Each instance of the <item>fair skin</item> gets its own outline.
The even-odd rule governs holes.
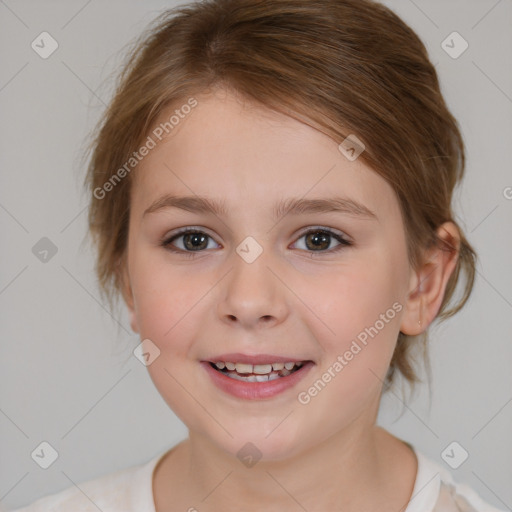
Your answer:
[[[359,511],[364,510],[397,511],[404,508],[412,494],[417,466],[415,454],[401,441],[375,425],[383,383],[399,333],[420,334],[438,313],[448,279],[455,267],[456,253],[432,250],[424,267],[414,270],[408,266],[404,228],[397,200],[389,184],[359,159],[351,162],[338,150],[338,142],[296,120],[252,104],[220,89],[209,95],[197,95],[198,105],[138,166],[133,176],[128,247],[124,268],[124,297],[130,312],[132,329],[156,345],[161,353],[147,369],[161,396],[189,429],[189,438],[170,451],[155,470],[153,485],[156,510],[240,511]],[[227,352],[278,354],[315,362],[313,367],[299,385],[267,400],[248,400],[228,395],[215,386],[199,362]],[[373,211],[376,218],[333,212],[290,214],[274,221],[271,210],[282,198],[326,198],[335,195],[350,198]],[[403,306],[368,343],[308,404],[298,403],[297,394],[309,388],[349,347],[359,333],[376,322],[395,302]],[[226,215],[195,213],[174,208],[163,208],[144,215],[145,210],[165,194],[207,197],[225,203]],[[187,225],[208,236],[199,251],[192,251],[193,243],[185,234],[175,239],[170,247],[182,253],[174,253],[159,243]],[[333,235],[318,250],[304,233],[314,227],[330,230],[354,242],[342,247]],[[253,237],[264,251],[249,264],[235,250],[247,236]],[[236,453],[248,442],[252,442],[263,456],[252,468],[241,463]],[[445,223],[437,233],[456,247],[459,233],[453,223]],[[157,122],[170,118],[166,111]]]

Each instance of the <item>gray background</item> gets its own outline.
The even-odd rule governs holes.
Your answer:
[[[0,108],[2,113],[0,127],[0,221],[2,244],[0,275],[1,345],[0,370],[0,504],[5,508],[17,507],[85,480],[144,462],[186,437],[186,429],[155,390],[144,366],[130,353],[140,341],[130,329],[126,314],[113,320],[100,300],[93,271],[93,252],[83,241],[86,228],[86,198],[81,186],[84,170],[79,161],[86,136],[111,96],[111,82],[104,82],[120,63],[119,51],[163,9],[176,3],[162,1],[0,1]],[[485,500],[502,509],[512,508],[512,275],[511,266],[512,200],[505,198],[506,187],[512,187],[511,158],[512,124],[512,4],[511,0],[445,1],[396,0],[385,2],[420,34],[438,70],[444,94],[453,113],[459,119],[468,151],[467,176],[455,199],[457,217],[480,257],[474,295],[461,313],[432,331],[431,353],[433,380],[431,408],[426,385],[404,409],[399,391],[387,395],[382,403],[379,423],[448,469],[440,454],[449,443],[457,440],[469,453],[469,459],[451,474],[473,487]],[[32,460],[31,454],[42,441],[48,441],[60,454],[56,462],[44,471]],[[30,44],[42,31],[48,31],[60,46],[47,60],[37,56]],[[455,30],[469,42],[469,49],[455,60],[440,45]],[[44,236],[51,240],[59,251],[45,263],[34,256],[32,248]]]

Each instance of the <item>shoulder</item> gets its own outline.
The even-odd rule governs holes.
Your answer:
[[[99,512],[126,512],[134,510],[148,512],[154,512],[154,505],[152,491],[152,476],[153,470],[161,456],[161,454],[145,463],[108,474],[104,476],[79,483],[60,492],[42,497],[25,507],[11,511],[14,512]]]
[[[126,493],[133,475],[134,468],[110,474],[72,486],[60,492],[42,497],[29,505],[12,512],[41,512],[45,511],[60,512],[67,512],[76,511],[85,512],[102,510],[107,511],[119,511],[128,509]]]
[[[438,499],[432,512],[503,512],[483,501],[473,489],[463,484],[458,484],[451,482],[441,481]]]
[[[411,446],[415,451],[418,461],[418,471],[413,493],[411,500],[405,512],[504,512],[498,509],[485,502],[475,491],[465,484],[456,482],[450,472],[444,467],[428,458]]]

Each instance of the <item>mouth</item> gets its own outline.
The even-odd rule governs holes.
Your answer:
[[[210,360],[201,360],[201,365],[206,371],[214,385],[222,391],[238,398],[253,400],[269,399],[295,387],[305,377],[315,364],[312,360],[292,360],[288,357],[270,356],[261,355],[257,356],[249,356],[241,354],[229,354],[218,356]]]
[[[297,371],[305,364],[312,361],[300,361],[276,362],[264,364],[253,364],[218,361],[216,362],[209,362],[210,366],[215,370],[230,378],[245,382],[266,382],[279,379],[290,375]]]

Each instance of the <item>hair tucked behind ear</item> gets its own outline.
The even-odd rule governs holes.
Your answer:
[[[120,269],[126,251],[130,205],[131,176],[127,175],[103,199],[96,193],[116,172],[139,146],[163,109],[216,86],[223,86],[266,107],[289,115],[322,131],[339,143],[353,133],[365,143],[366,150],[359,156],[394,188],[405,225],[409,263],[418,269],[425,249],[437,241],[435,231],[444,221],[452,221],[459,227],[461,238],[460,253],[456,268],[449,280],[438,317],[443,320],[459,311],[469,298],[474,282],[476,254],[455,220],[451,204],[454,187],[463,177],[465,161],[463,140],[456,121],[449,111],[441,94],[437,75],[424,46],[414,31],[384,5],[368,0],[206,0],[164,12],[141,38],[128,57],[114,96],[97,129],[91,148],[91,158],[85,182],[90,194],[89,227],[97,248],[97,273],[102,292],[112,306],[114,298],[122,288]],[[400,333],[386,380],[388,386],[399,373],[413,386],[418,379],[413,353],[415,347],[422,348],[426,357],[427,335],[413,337]],[[462,297],[451,304],[457,283],[462,279],[465,273]]]

